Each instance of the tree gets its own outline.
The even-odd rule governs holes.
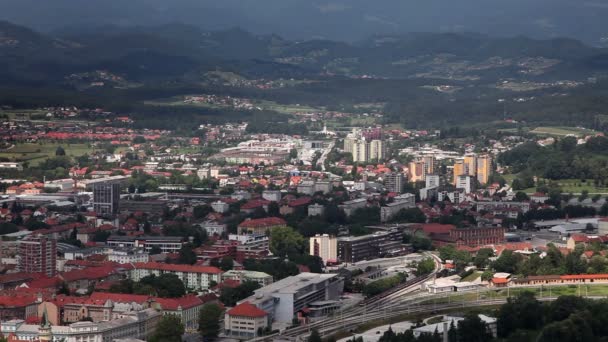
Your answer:
[[[497,317],[497,331],[499,337],[507,337],[510,333],[520,329],[533,330],[537,329],[542,325],[542,321],[538,316],[543,311],[541,303],[537,301],[532,292],[524,291],[514,298],[512,297],[507,299],[507,303],[500,308]]]
[[[458,323],[457,333],[459,342],[484,342],[491,341],[493,338],[492,334],[489,332],[488,327],[485,322],[482,321],[477,314],[472,313],[468,313],[463,320]]]
[[[203,340],[213,340],[218,337],[220,329],[220,320],[222,313],[222,309],[216,304],[210,303],[206,304],[201,308],[199,318],[199,332],[203,338]]]
[[[322,342],[322,339],[319,333],[316,329],[313,329],[308,339],[306,340],[309,342]]]
[[[161,254],[162,252],[162,251],[160,247],[155,245],[156,246],[152,246],[152,248],[151,248],[149,253],[150,255],[154,255]]]
[[[488,265],[489,261],[489,258],[493,256],[494,253],[492,248],[482,248],[477,252],[476,256],[473,261],[476,267],[479,268],[484,268]]]
[[[246,298],[254,294],[255,290],[261,287],[260,283],[253,281],[245,281],[238,286],[233,288],[227,287],[222,289],[220,297],[220,301],[227,306],[235,306],[237,302]]]
[[[279,217],[280,215],[280,208],[278,203],[274,201],[272,201],[268,206],[268,216],[273,217]]]
[[[427,258],[417,263],[416,268],[415,275],[418,276],[429,274],[435,270],[435,264],[434,260],[430,258]]]
[[[212,212],[212,208],[211,207],[207,205],[202,206],[198,205],[200,206],[195,206],[193,209],[193,217],[197,219],[201,219],[205,217],[211,212]]]
[[[305,248],[305,241],[303,236],[291,228],[289,227],[276,227],[271,230],[270,239],[270,249],[275,256],[283,257],[292,254],[301,254]]]
[[[521,256],[518,254],[516,254],[509,250],[505,250],[501,255],[491,266],[498,272],[515,273],[517,266],[521,260]]]
[[[58,146],[55,152],[55,156],[65,156],[66,154],[66,153],[63,147],[62,146]]]
[[[197,256],[193,250],[191,245],[189,244],[185,244],[180,250],[179,252],[178,263],[183,264],[193,265],[197,260]]]
[[[233,269],[234,263],[232,258],[228,256],[222,258],[219,265],[220,265],[220,268],[224,271],[228,271]]]
[[[186,289],[181,279],[176,274],[166,273],[156,277],[155,274],[142,278],[139,283],[134,284],[134,292],[137,294],[151,294],[148,292],[151,288],[156,292],[157,296],[164,298],[176,298],[184,296],[186,293]]]
[[[147,341],[156,342],[182,342],[182,336],[185,331],[184,326],[181,321],[180,317],[175,315],[163,315],[158,324],[153,335]]]
[[[146,140],[143,136],[139,136],[139,135],[135,137],[134,136],[133,143],[136,144],[142,144],[146,142]]]

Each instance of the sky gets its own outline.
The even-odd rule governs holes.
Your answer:
[[[259,34],[276,34],[291,39],[305,39],[318,38],[351,41],[361,40],[375,34],[390,34],[412,32],[472,32],[498,36],[524,35],[536,38],[571,37],[595,44],[608,35],[608,3],[604,0],[126,0],[0,0],[0,19],[6,20],[42,31],[50,31],[109,26],[151,26],[178,22],[197,26],[207,30],[216,30],[237,27]]]

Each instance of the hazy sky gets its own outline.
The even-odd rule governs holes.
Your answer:
[[[179,22],[195,25],[205,29],[220,29],[238,26],[255,33],[274,33],[290,38],[306,39],[314,37],[347,40],[358,40],[376,33],[397,33],[417,31],[464,31],[485,33],[493,35],[527,35],[535,37],[547,37],[564,36],[578,38],[593,43],[608,35],[608,3],[603,0],[337,0],[123,0],[0,0],[0,18],[42,30],[53,30],[68,27],[111,25],[157,25],[172,22]]]

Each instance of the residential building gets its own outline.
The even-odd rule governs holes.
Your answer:
[[[301,194],[309,195],[310,196],[314,194],[315,192],[315,182],[312,180],[305,180],[307,181],[302,181],[297,187],[297,192]]]
[[[136,249],[128,248],[113,248],[108,250],[107,254],[109,262],[116,262],[122,264],[127,264],[143,262],[149,262],[149,255],[146,251]]]
[[[331,193],[333,189],[333,185],[332,182],[328,181],[316,181],[315,186],[315,193],[318,192],[322,192],[323,194],[327,194]]]
[[[222,280],[226,280],[229,279],[237,281],[241,283],[247,281],[255,282],[259,283],[262,287],[273,283],[273,277],[267,273],[255,271],[243,270],[230,270],[223,273],[222,276]]]
[[[207,221],[198,225],[201,229],[205,230],[208,236],[212,236],[215,235],[219,236],[227,232],[227,225],[213,221]]]
[[[324,234],[322,235],[318,234],[313,237],[309,237],[309,254],[315,256],[319,256],[323,261],[326,265],[329,262],[336,262],[338,258],[337,253],[337,238]]]
[[[441,184],[439,175],[430,174],[426,174],[425,181],[425,187],[428,188],[439,187]]]
[[[484,155],[477,158],[477,170],[476,168],[477,175],[477,179],[480,184],[487,184],[492,171],[492,158],[488,155]]]
[[[370,157],[370,144],[365,141],[365,139],[360,139],[356,141],[355,141],[353,145],[352,150],[353,162],[365,162],[369,161]]]
[[[420,160],[416,161],[413,161],[409,163],[409,180],[412,182],[425,181],[425,165],[424,161]]]
[[[269,317],[268,313],[251,304],[248,302],[244,302],[225,312],[224,325],[224,332],[227,337],[243,340],[249,340],[258,336],[258,332],[263,330],[270,326]]]
[[[408,193],[395,197],[394,202],[388,203],[380,208],[381,210],[380,215],[381,213],[381,222],[388,222],[403,209],[409,209],[415,207],[415,195]]]
[[[216,212],[221,213],[225,213],[229,211],[230,207],[230,206],[228,203],[220,201],[216,201],[211,204],[212,209]]]
[[[424,163],[425,174],[427,175],[431,175],[436,173],[436,164],[437,162],[435,157],[433,156],[425,156],[421,159]]]
[[[287,224],[285,220],[277,217],[267,217],[269,218],[253,219],[248,219],[239,224],[238,227],[239,234],[266,234],[271,230],[276,227],[286,227]]]
[[[363,198],[358,198],[360,199],[356,199],[342,203],[342,204],[338,207],[344,211],[346,216],[349,217],[358,209],[367,207],[367,199]]]
[[[291,276],[259,289],[255,290],[253,295],[240,302],[239,304],[247,302],[268,313],[269,315],[269,320],[284,323],[291,323],[294,317],[312,303],[331,300],[338,300],[343,291],[344,284],[344,280],[336,274],[324,274],[308,273],[304,272],[295,276]]]
[[[476,154],[472,153],[464,155],[464,174],[466,174],[472,176],[476,176],[477,170],[477,158]]]
[[[216,283],[221,282],[221,277],[222,271],[216,267],[204,266],[198,266],[175,264],[169,264],[153,262],[146,263],[137,263],[133,264],[134,268],[130,271],[129,276],[133,281],[138,281],[145,277],[153,274],[157,276],[168,273],[177,275],[188,289],[195,290],[203,290],[208,289],[212,281]]]
[[[130,247],[142,249],[149,253],[152,249],[156,247],[160,249],[162,253],[177,253],[182,247],[184,242],[182,237],[162,236],[123,236],[113,235],[108,238],[106,242],[107,245],[113,247]]]
[[[43,325],[26,324],[25,320],[19,320],[3,321],[0,325],[0,332],[5,336],[9,336],[9,340],[16,341],[66,341],[70,342],[83,341],[113,341],[118,339],[133,338],[147,340],[155,331],[158,323],[161,317],[161,313],[154,309],[148,309],[135,312],[125,313],[124,317],[118,319],[101,322],[78,322],[65,326],[51,325],[43,319]]]
[[[93,207],[95,212],[99,215],[107,215],[112,216],[117,214],[119,208],[120,196],[121,187],[119,183],[113,182],[102,182],[93,184]]]
[[[456,186],[457,184],[458,177],[462,175],[466,175],[465,167],[465,163],[464,159],[455,159],[453,169],[453,185]]]
[[[385,145],[383,141],[381,140],[371,140],[369,149],[370,153],[368,162],[369,161],[381,161],[385,159],[386,151]]]
[[[355,237],[339,237],[337,242],[338,246],[338,259],[343,262],[349,263],[353,263],[364,260],[369,260],[393,254],[401,249],[402,234],[397,228],[389,231],[385,231],[367,235]]]
[[[405,178],[403,174],[396,172],[392,172],[394,173],[390,173],[386,174],[385,179],[385,185],[387,189],[387,191],[397,193],[402,193],[404,188],[405,182]]]
[[[262,194],[262,198],[268,201],[274,202],[278,202],[281,200],[282,196],[281,192],[277,190],[264,190]]]
[[[475,189],[476,179],[469,175],[459,175],[461,176],[457,176],[456,183],[456,188],[459,189],[464,189],[465,194],[468,194],[475,191]]]
[[[57,240],[38,234],[34,235],[30,235],[19,242],[19,253],[17,256],[18,262],[17,267],[20,272],[33,273],[44,273],[46,276],[51,277],[55,276],[57,271],[57,264],[56,260],[57,256]]]
[[[319,204],[312,204],[308,206],[308,216],[320,216],[324,215],[325,209],[325,208],[323,205]]]

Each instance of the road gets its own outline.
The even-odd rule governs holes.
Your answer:
[[[329,144],[327,148],[325,148],[320,158],[318,159],[317,164],[321,166],[322,171],[326,171],[325,164],[325,160],[326,160],[328,155],[333,149],[335,145],[335,140],[332,140],[330,144]]]

